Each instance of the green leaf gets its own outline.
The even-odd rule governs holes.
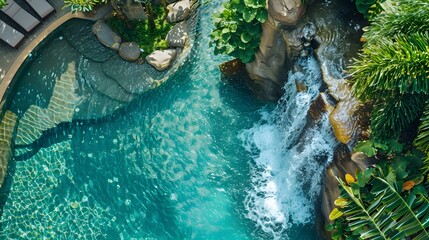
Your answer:
[[[257,13],[258,12],[247,9],[244,9],[243,12],[243,18],[245,21],[249,23],[255,19]]]
[[[243,43],[248,43],[252,40],[252,36],[245,32],[243,32],[242,34],[241,32],[240,38]]]
[[[363,141],[359,142],[355,148],[354,147],[354,151],[359,152],[363,152],[366,156],[370,157],[375,156],[377,152],[376,150],[377,149],[373,147],[373,142],[368,140],[369,141]]]
[[[265,22],[268,17],[268,12],[264,9],[260,11],[259,11],[257,15],[256,16],[256,20],[262,23]]]

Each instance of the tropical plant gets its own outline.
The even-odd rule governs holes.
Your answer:
[[[266,0],[231,0],[233,1],[228,1],[223,4],[223,11],[214,14],[212,18],[215,28],[211,34],[212,41],[215,45],[214,54],[226,54],[239,59],[246,64],[254,60],[254,56],[258,49],[260,43],[261,31],[261,24],[267,19],[268,15],[266,8]]]
[[[355,95],[363,101],[369,102],[374,106],[371,116],[371,125],[372,135],[378,138],[397,138],[404,130],[409,130],[411,125],[417,122],[422,115],[425,103],[429,95],[429,82],[427,78],[429,71],[429,27],[428,22],[421,19],[429,17],[429,3],[425,0],[398,0],[388,8],[389,10],[373,18],[370,25],[366,28],[363,37],[368,40],[358,58],[354,60],[349,69],[353,76],[353,88]],[[410,16],[416,13],[416,20]],[[420,26],[420,22],[425,22]]]
[[[0,0],[0,9],[7,5],[7,1],[5,0]]]
[[[367,18],[369,18],[378,14],[383,10],[383,6],[382,8],[381,3],[387,1],[385,0],[355,0],[355,3],[358,11],[362,14]]]
[[[64,0],[64,8],[69,7],[71,8],[71,10],[73,13],[78,12],[85,12],[92,11],[95,6],[99,3],[101,2],[105,2],[107,0]]]
[[[403,152],[404,146],[396,140],[394,139],[387,139],[379,140],[376,138],[372,138],[367,140],[361,141],[355,146],[354,151],[357,152],[362,152],[368,157],[372,157],[378,155],[382,155],[385,157],[394,156]]]
[[[166,11],[163,6],[153,7],[153,9],[155,28],[151,29],[149,21],[130,21],[126,22],[117,17],[114,17],[108,20],[107,22],[112,29],[119,34],[124,41],[133,41],[138,43],[140,47],[144,50],[143,55],[144,56],[151,53],[155,50],[168,48],[168,44],[165,40],[165,37],[172,27],[173,25],[166,21],[165,20]]]
[[[385,162],[384,166],[379,166],[376,168],[370,168],[362,172],[357,173],[355,177],[348,174],[345,176],[346,182],[338,178],[340,191],[340,196],[335,202],[336,207],[331,211],[330,218],[334,222],[328,225],[327,229],[332,232],[332,239],[402,239],[406,237],[411,237],[414,239],[429,239],[429,203],[427,190],[423,183],[424,177],[414,170],[420,166],[419,158],[411,155],[406,159],[398,159],[393,163],[389,163]]]

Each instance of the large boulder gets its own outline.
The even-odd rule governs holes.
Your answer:
[[[185,45],[188,39],[187,26],[188,28],[187,23],[186,21],[182,21],[174,26],[168,33],[166,37],[166,39],[170,47],[179,47],[183,48]]]
[[[323,62],[321,67],[323,79],[327,86],[330,94],[338,103],[336,105],[334,110],[330,113],[329,118],[335,135],[338,141],[345,144],[349,143],[353,138],[359,134],[359,130],[360,128],[358,123],[359,117],[357,113],[360,107],[358,100],[354,97],[352,92],[350,88],[345,79],[341,78],[337,78],[331,75],[329,70],[330,66],[327,65],[327,62]],[[322,57],[321,61],[324,59]]]
[[[253,80],[250,84],[252,89],[258,98],[277,101],[283,94],[282,88],[286,79],[288,68],[286,62],[286,57],[285,44],[280,30],[275,27],[270,21],[265,21],[262,25],[262,36],[259,50],[256,54],[255,59],[253,62],[246,64],[246,68],[249,74],[249,77]]]
[[[122,11],[126,16],[128,20],[139,20],[137,21],[147,20],[148,18],[145,12],[144,8],[141,3],[137,2],[131,2],[130,4],[126,4],[122,5]]]
[[[146,57],[146,61],[156,69],[160,71],[166,70],[171,64],[175,58],[177,53],[175,49],[168,49],[166,50],[159,50],[155,51],[151,54]]]
[[[188,0],[184,0],[171,4],[170,3],[167,7],[168,12],[167,16],[167,20],[171,23],[174,23],[179,22],[185,19],[189,16],[191,12],[190,7],[191,9],[191,2]]]
[[[140,49],[138,44],[134,42],[122,42],[119,49],[119,55],[120,55],[122,59],[129,61],[134,61],[138,59],[140,55]]]
[[[113,31],[110,28],[103,20],[98,20],[93,26],[92,28],[92,32],[96,35],[98,40],[104,45],[114,50],[118,50],[120,46],[121,40],[121,38]]]
[[[274,19],[287,26],[295,26],[299,21],[305,13],[306,7],[302,0],[268,0],[268,12]]]

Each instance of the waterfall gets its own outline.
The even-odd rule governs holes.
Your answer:
[[[333,150],[336,144],[327,116],[323,116],[319,124],[315,124],[308,127],[307,122],[307,112],[313,100],[318,96],[320,87],[322,83],[322,76],[319,64],[315,58],[311,56],[306,58],[299,59],[297,63],[302,72],[289,73],[288,80],[284,87],[285,93],[273,111],[261,110],[261,120],[251,128],[243,131],[239,136],[247,152],[252,156],[251,167],[251,187],[248,191],[244,202],[248,218],[255,222],[258,227],[275,239],[290,238],[289,234],[292,226],[310,224],[314,222],[315,210],[315,200],[319,197],[323,172],[326,166],[331,160],[333,156]],[[304,83],[308,89],[303,92],[297,92],[295,82]]]

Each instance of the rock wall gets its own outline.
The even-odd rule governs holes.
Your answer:
[[[287,73],[290,68],[290,60],[292,51],[290,50],[297,45],[299,49],[300,41],[289,41],[289,38],[284,39],[284,34],[294,28],[304,15],[307,6],[300,0],[267,0],[268,18],[262,25],[262,35],[259,50],[256,54],[256,58],[253,62],[246,64],[246,68],[249,75],[252,80],[249,85],[258,98],[266,100],[277,101],[283,94],[283,86],[287,78]]]

